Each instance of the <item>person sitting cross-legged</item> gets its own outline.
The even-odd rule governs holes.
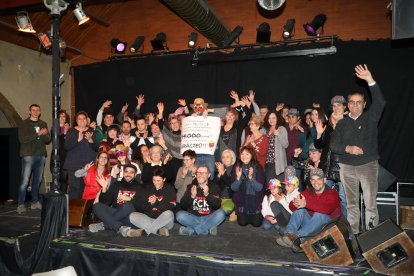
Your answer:
[[[153,171],[153,185],[147,188],[145,192],[138,196],[138,212],[134,212],[129,215],[130,222],[140,229],[132,229],[128,231],[127,236],[130,237],[140,237],[144,230],[148,235],[153,234],[158,234],[162,236],[169,236],[169,231],[174,227],[174,214],[172,210],[175,208],[176,202],[176,194],[173,186],[165,183],[166,179],[164,170],[162,168],[158,168]]]
[[[128,219],[130,214],[135,211],[138,206],[137,203],[137,195],[143,193],[143,186],[138,183],[135,178],[137,169],[133,164],[128,164],[124,166],[123,180],[112,183],[108,189],[109,179],[101,175],[97,177],[97,181],[102,187],[98,202],[93,206],[93,210],[96,215],[102,222],[89,225],[89,232],[97,232],[101,230],[109,229],[121,233],[125,238],[132,225]]]
[[[341,206],[339,196],[337,192],[326,185],[326,179],[324,173],[321,169],[315,168],[316,169],[311,169],[309,174],[312,187],[309,187],[290,202],[289,207],[293,212],[286,228],[285,236],[279,236],[276,240],[277,244],[284,247],[289,247],[294,249],[298,249],[297,244],[302,236],[304,238],[320,230],[322,226],[332,219],[341,216]]]
[[[225,219],[225,214],[224,210],[220,209],[221,205],[220,192],[218,186],[210,182],[209,183],[210,171],[208,165],[199,165],[196,171],[196,183],[188,185],[185,193],[181,200],[181,208],[184,209],[176,213],[176,220],[182,225],[179,230],[179,235],[186,235],[190,236],[194,234],[199,235],[217,235],[217,226],[221,224]]]

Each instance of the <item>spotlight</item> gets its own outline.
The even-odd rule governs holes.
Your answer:
[[[127,43],[125,42],[120,41],[118,38],[113,38],[110,43],[112,48],[113,48],[115,53],[118,54],[124,54],[126,49]]]
[[[271,11],[275,10],[282,6],[284,4],[285,0],[259,0],[257,1],[261,8]]]
[[[167,38],[165,33],[163,32],[159,32],[153,40],[151,40],[151,44],[153,49],[153,51],[162,50],[168,50],[168,48],[166,45],[166,38]]]
[[[195,32],[191,32],[188,38],[188,47],[190,48],[194,48],[196,45],[198,34]]]
[[[244,28],[240,26],[236,26],[235,28],[230,34],[222,43],[223,47],[229,47],[240,35],[243,29]]]
[[[74,14],[78,21],[78,25],[80,25],[90,20],[90,19],[85,13],[82,8],[82,4],[80,2],[76,4],[76,8],[73,11]]]
[[[305,30],[306,33],[310,36],[315,36],[320,35],[316,32],[321,26],[322,28],[322,34],[323,32],[323,26],[327,18],[325,14],[317,14],[319,15],[315,16],[313,20],[309,23],[304,24],[303,26]]]
[[[260,24],[257,30],[257,34],[256,41],[258,43],[269,43],[270,41],[271,32],[270,31],[270,25],[266,22],[264,22]]]
[[[288,19],[285,25],[284,24],[282,36],[285,39],[290,39],[294,34],[295,19]]]
[[[139,50],[143,45],[145,38],[144,36],[138,36],[133,43],[130,48],[130,52],[133,53],[135,53],[139,51]],[[141,52],[143,51],[142,49]]]
[[[18,28],[19,31],[23,32],[32,33],[36,33],[36,31],[34,30],[29,17],[28,12],[24,11],[18,11],[16,17],[15,17]]]

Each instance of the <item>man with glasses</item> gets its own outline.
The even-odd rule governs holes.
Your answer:
[[[365,208],[366,225],[368,229],[378,224],[378,213],[376,201],[378,186],[378,161],[379,157],[378,148],[378,124],[385,105],[385,100],[379,87],[374,80],[366,65],[359,65],[355,67],[355,72],[357,77],[367,82],[372,96],[372,103],[367,112],[363,112],[366,105],[364,94],[358,92],[350,94],[348,98],[349,115],[339,121],[332,136],[331,143],[332,151],[339,154],[340,172],[340,177],[344,185],[347,202],[347,218],[351,226],[353,233],[356,234],[360,232],[359,227],[360,214],[359,203],[359,185],[361,185],[364,199]]]
[[[225,212],[220,208],[221,206],[220,191],[218,186],[209,181],[210,173],[209,167],[206,165],[201,165],[197,167],[196,174],[196,183],[188,185],[185,193],[181,200],[181,208],[184,209],[176,213],[176,220],[182,225],[179,230],[179,234],[188,236],[195,235],[217,235],[217,226],[221,224],[225,219]]]

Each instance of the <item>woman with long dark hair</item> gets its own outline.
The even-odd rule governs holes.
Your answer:
[[[236,206],[235,210],[236,212],[238,224],[244,226],[250,224],[255,227],[259,227],[262,223],[263,217],[261,213],[261,206],[264,195],[264,188],[265,176],[262,167],[257,163],[256,154],[253,148],[248,146],[246,146],[241,148],[240,153],[240,157],[238,162],[234,169],[233,178],[232,176],[233,181],[230,188],[234,191],[233,200]]]

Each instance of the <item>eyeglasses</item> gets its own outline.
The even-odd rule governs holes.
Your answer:
[[[198,172],[197,170],[196,174],[208,174],[208,172]]]
[[[363,101],[349,101],[348,104],[353,105],[361,105],[365,102]]]
[[[101,156],[101,157],[98,158],[101,159],[107,160],[109,158],[105,156]]]

